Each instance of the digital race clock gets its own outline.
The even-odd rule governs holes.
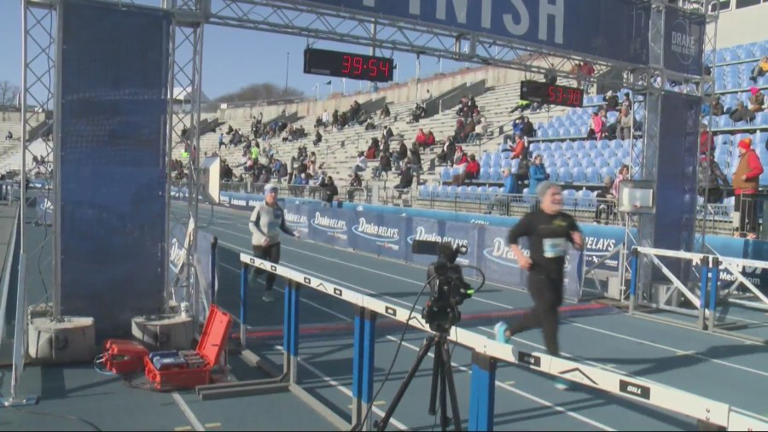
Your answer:
[[[349,53],[310,48],[304,50],[304,69],[305,73],[379,82],[388,82],[393,80],[394,61],[390,58],[378,57]]]
[[[521,84],[520,98],[532,102],[538,102],[543,104],[567,106],[568,107],[583,107],[583,102],[584,94],[582,89],[534,81],[522,81]]]

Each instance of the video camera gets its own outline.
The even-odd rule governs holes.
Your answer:
[[[414,240],[412,247],[412,253],[437,256],[437,260],[429,265],[427,273],[428,283],[430,290],[430,297],[422,311],[422,317],[432,330],[440,333],[449,331],[451,327],[461,321],[461,314],[458,308],[466,299],[471,297],[475,291],[463,278],[462,267],[455,263],[457,256],[467,254],[467,245],[458,245],[454,246],[449,242],[441,242]]]

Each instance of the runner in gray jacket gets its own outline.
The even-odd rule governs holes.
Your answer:
[[[270,184],[265,187],[265,200],[256,204],[249,220],[249,228],[252,234],[252,247],[254,256],[275,263],[279,263],[280,257],[280,231],[296,238],[300,237],[298,233],[289,229],[286,224],[283,210],[277,202],[278,187]],[[268,272],[266,278],[265,293],[262,298],[266,303],[274,300],[272,290],[276,276],[273,272]],[[253,269],[252,275],[257,276],[264,273],[264,269]]]

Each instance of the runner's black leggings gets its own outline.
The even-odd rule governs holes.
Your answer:
[[[543,332],[546,348],[551,355],[559,356],[559,350],[557,337],[558,323],[558,307],[562,304],[563,288],[562,278],[554,278],[550,276],[533,273],[529,273],[529,292],[534,302],[534,306],[523,315],[517,322],[508,324],[511,335],[534,328],[541,327]]]
[[[254,256],[276,264],[280,262],[280,242],[265,246],[252,245]],[[276,274],[271,272],[267,272],[265,287],[266,291],[271,291],[273,287],[276,278]],[[255,276],[259,276],[266,271],[262,269],[252,267]]]

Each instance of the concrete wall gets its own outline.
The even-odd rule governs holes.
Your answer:
[[[356,100],[362,103],[375,98],[386,97],[388,103],[399,103],[420,100],[426,93],[427,88],[434,95],[439,94],[463,83],[470,83],[485,79],[487,86],[493,86],[520,81],[522,77],[522,72],[503,68],[484,66],[485,67],[470,68],[449,74],[437,75],[421,80],[417,83],[415,79],[405,83],[392,85],[375,93],[361,93],[345,96],[333,95],[328,99],[316,101],[312,100],[292,104],[219,109],[218,118],[224,121],[249,119],[251,115],[256,116],[262,111],[264,119],[276,117],[284,107],[288,113],[297,111],[300,117],[313,116],[318,116],[326,109],[331,113],[334,109],[345,110]]]
[[[745,7],[740,9],[733,9],[729,11],[721,12],[717,32],[717,47],[721,48],[753,42],[767,40],[768,38],[768,29],[765,27],[768,22],[768,3],[764,3],[756,6]],[[707,31],[712,35],[712,30],[710,26]],[[738,0],[730,0],[733,5]]]

